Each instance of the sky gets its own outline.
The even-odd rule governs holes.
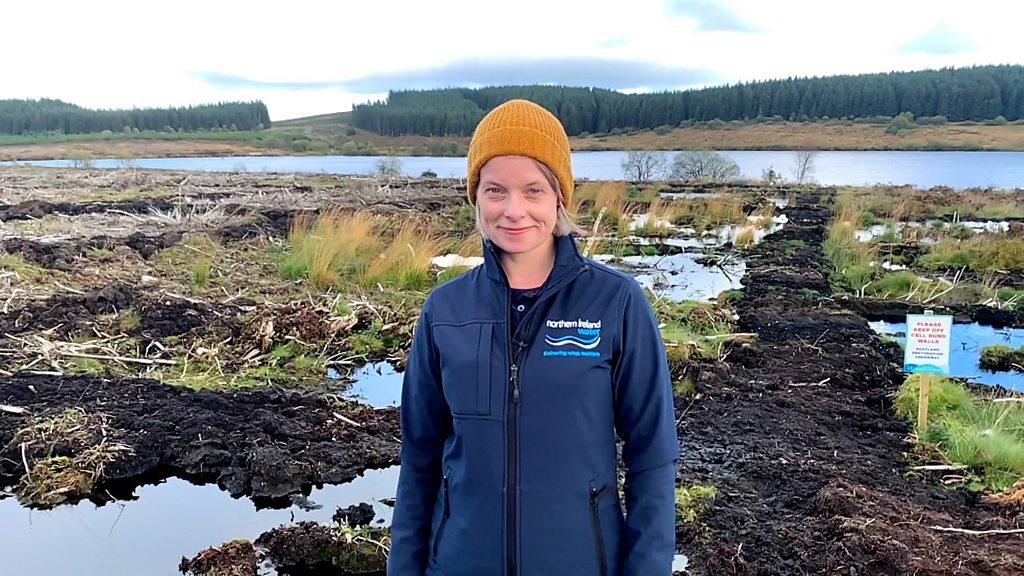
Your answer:
[[[263,100],[274,120],[350,110],[353,104],[385,99],[388,90],[540,83],[603,87],[632,93],[683,89],[794,76],[821,76],[991,64],[1023,64],[1024,53],[1017,28],[1024,17],[1024,3],[999,0],[948,1],[894,0],[628,0],[526,0],[338,1],[238,2],[222,0],[40,2],[5,4],[0,49],[7,56],[0,72],[0,98],[55,98],[91,108],[163,107],[236,100]]]

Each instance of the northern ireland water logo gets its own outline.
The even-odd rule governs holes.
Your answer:
[[[555,320],[547,319],[545,325],[546,330],[544,337],[545,344],[552,347],[543,351],[543,357],[600,357],[600,352],[593,350],[599,346],[601,339],[601,320],[591,321],[582,319],[572,320]]]

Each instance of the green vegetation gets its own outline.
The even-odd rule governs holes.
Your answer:
[[[128,332],[137,329],[140,325],[140,317],[138,311],[133,308],[127,308],[118,312],[117,321],[117,327],[123,332]]]
[[[374,229],[374,216],[365,212],[349,213],[337,210],[329,210],[314,218],[296,218],[288,236],[292,250],[280,263],[280,273],[287,279],[308,278],[314,287],[323,288],[337,286],[344,280],[356,281],[363,286],[389,285],[404,289],[424,288],[433,284],[436,280],[431,273],[430,260],[440,252],[443,243],[440,238],[426,233],[413,223],[406,223],[388,243]]]
[[[980,366],[984,369],[995,371],[1007,371],[1014,370],[1024,372],[1024,345],[1016,349],[1009,346],[1001,344],[996,344],[983,347],[980,353]]]
[[[404,341],[401,337],[392,331],[386,330],[383,322],[378,319],[374,319],[368,328],[355,332],[346,340],[345,344],[353,355],[360,356],[368,359],[381,357],[403,345]]]
[[[108,416],[101,413],[91,413],[77,407],[66,409],[54,415],[36,417],[17,431],[5,449],[21,446],[24,454],[26,468],[31,467],[22,478],[17,490],[18,500],[25,505],[50,507],[86,496],[92,492],[95,484],[102,476],[105,466],[130,453],[132,448],[108,439],[106,429]]]
[[[934,269],[966,267],[976,271],[994,271],[998,270],[1017,271],[1024,270],[1024,238],[1012,238],[998,234],[980,233],[963,240],[955,238],[944,238],[929,246],[928,252],[918,259],[918,264],[925,268]]]
[[[832,265],[830,280],[833,286],[841,291],[859,293],[871,281],[875,273],[871,263],[875,258],[875,249],[872,245],[861,242],[856,238],[856,231],[862,215],[858,212],[847,209],[839,213],[829,228],[828,235],[822,247],[826,258]]]
[[[670,366],[684,364],[696,358],[713,358],[720,355],[721,345],[730,339],[734,328],[731,311],[710,303],[689,300],[676,302],[660,299],[651,303],[662,326],[661,333],[666,345]]]
[[[28,262],[20,254],[2,254],[0,257],[0,270],[9,270],[14,272],[23,278],[31,278],[39,275],[43,273],[44,269]]]
[[[906,220],[921,220],[927,217],[950,217],[959,220],[970,218],[995,218],[1024,217],[1024,194],[1015,190],[992,189],[980,190],[974,189],[958,190],[942,189],[938,195],[931,190],[918,189],[911,186],[871,186],[867,187],[846,187],[841,190],[835,206],[837,212],[852,211],[861,214],[860,227]],[[950,228],[964,228],[955,224],[946,224]]]
[[[884,298],[897,298],[907,300],[926,300],[937,295],[950,286],[945,283],[918,277],[910,271],[896,271],[882,274],[862,288],[863,295]]]
[[[687,398],[694,396],[696,392],[696,384],[692,378],[688,377],[684,377],[684,378],[677,380],[673,383],[673,391],[675,396]]]
[[[195,290],[200,291],[208,286],[222,264],[227,252],[217,239],[205,233],[188,233],[182,243],[160,251],[153,262],[181,274],[181,281],[190,285]]]
[[[762,81],[694,90],[629,95],[607,89],[541,85],[390,91],[387,100],[354,106],[351,125],[383,135],[468,135],[488,111],[511,98],[527,98],[540,104],[557,116],[570,136],[612,134],[632,129],[663,130],[698,122],[725,124],[729,121],[758,119],[763,121],[843,119],[847,121],[890,124],[897,115],[912,126],[912,117],[928,117],[925,123],[936,124],[938,116],[948,121],[993,119],[1002,115],[1007,122],[1021,118],[1020,92],[1024,91],[1024,65],[1005,65],[931,70]],[[902,130],[902,120],[895,130]]]
[[[742,196],[722,193],[705,198],[689,198],[679,199],[674,202],[675,207],[672,217],[672,223],[681,226],[691,226],[699,232],[717,226],[745,221],[747,215],[744,210],[744,204]]]
[[[700,519],[712,505],[718,492],[715,487],[707,485],[692,485],[690,486],[680,486],[675,488],[675,499],[676,519],[686,523],[692,523]]]
[[[1008,287],[1003,287],[1001,288],[997,288],[996,293],[997,298],[1003,305],[1012,309],[1024,310],[1024,289]]]
[[[240,369],[230,369],[213,359],[192,358],[185,356],[176,358],[178,365],[161,371],[160,377],[164,382],[186,386],[195,389],[205,389],[222,390],[251,388],[286,382],[290,385],[300,384],[305,382],[315,386],[320,384],[326,376],[326,368],[321,357],[312,355],[293,341],[274,346],[257,364]]]
[[[1007,489],[1024,476],[1024,402],[999,402],[973,395],[960,382],[950,379],[933,377],[930,388],[928,428],[919,432],[919,439],[927,450],[933,451],[951,463],[967,466],[976,476],[974,487],[985,487],[998,491]],[[916,425],[920,375],[909,376],[895,395],[895,409],[898,416]]]
[[[204,288],[207,284],[210,278],[211,270],[211,263],[209,258],[200,258],[195,261],[192,268],[193,286],[199,289]]]
[[[144,131],[166,132],[195,131],[202,129],[211,129],[236,131],[269,128],[271,124],[266,106],[261,102],[233,102],[161,109],[155,108],[124,110],[92,110],[58,100],[41,99],[37,100],[0,100],[0,134],[16,135],[47,134],[59,135],[108,132],[113,133],[138,133]]]

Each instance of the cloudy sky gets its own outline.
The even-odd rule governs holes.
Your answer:
[[[14,2],[4,7],[0,50],[7,55],[0,71],[0,98],[56,98],[93,108],[153,107],[233,100],[263,99],[275,120],[351,109],[351,105],[384,98],[388,89],[540,83],[606,87],[630,92],[689,88],[761,79],[1024,62],[1018,27],[1024,16],[1024,3],[999,1],[893,0],[829,1],[811,0],[633,0],[622,2],[551,0],[471,0],[322,2],[140,1],[43,2]]]

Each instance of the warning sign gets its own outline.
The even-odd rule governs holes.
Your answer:
[[[907,342],[904,359],[904,372],[922,372],[948,375],[950,371],[949,366],[949,353],[951,337],[952,316],[947,315],[907,314]]]

